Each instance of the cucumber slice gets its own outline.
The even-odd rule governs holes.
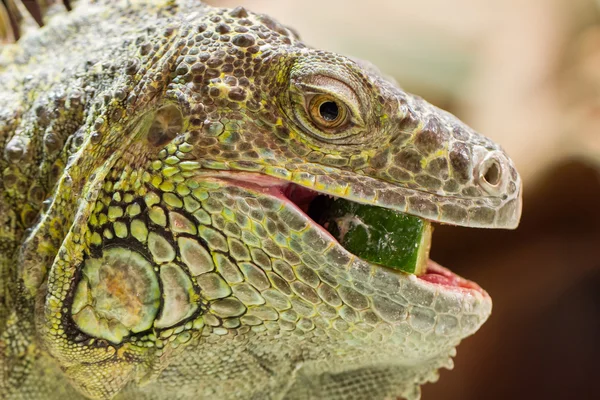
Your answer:
[[[342,199],[326,199],[319,206],[319,223],[323,226],[338,240],[340,244],[350,252],[364,260],[409,273],[418,275],[425,272],[430,249],[432,228],[429,221],[413,216],[375,206],[361,204]]]

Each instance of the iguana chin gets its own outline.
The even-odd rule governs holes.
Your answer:
[[[498,145],[474,132],[455,117],[406,92],[367,63],[305,46],[294,32],[270,18],[246,10],[213,8],[196,1],[80,1],[71,12],[54,12],[44,27],[27,32],[16,44],[3,46],[0,58],[0,397],[7,399],[97,398],[174,399],[194,398],[231,399],[348,399],[419,398],[420,384],[436,380],[439,367],[449,367],[459,340],[474,333],[491,314],[491,298],[478,286],[429,261],[424,275],[416,276],[366,262],[346,250],[297,205],[323,194],[390,209],[440,223],[483,228],[516,228],[521,213],[521,181],[511,160]]]

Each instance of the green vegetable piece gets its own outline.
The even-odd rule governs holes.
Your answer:
[[[425,272],[431,240],[431,223],[423,219],[380,207],[361,204],[342,199],[325,199],[319,206],[321,216],[319,222],[350,252],[364,260],[409,273],[418,274]]]

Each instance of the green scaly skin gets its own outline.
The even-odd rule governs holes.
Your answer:
[[[491,299],[482,289],[430,263],[429,270],[456,282],[450,286],[371,264],[349,253],[285,197],[290,182],[324,193],[400,211],[447,224],[492,228],[516,228],[521,212],[521,182],[512,162],[498,145],[474,132],[453,116],[398,88],[368,63],[305,47],[292,31],[269,18],[246,11],[210,8],[196,1],[160,1],[79,3],[71,13],[56,13],[45,27],[27,34],[17,44],[4,46],[0,55],[0,395],[4,399],[98,398],[173,399],[179,398],[272,399],[419,397],[420,384],[435,380],[439,367],[449,367],[459,340],[474,333],[491,313]],[[337,128],[327,127],[314,113],[311,102],[323,95],[348,115]]]

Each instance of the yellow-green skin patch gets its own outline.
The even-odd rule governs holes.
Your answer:
[[[175,325],[181,321],[190,317],[197,310],[198,306],[195,302],[195,297],[192,282],[182,269],[178,266],[174,264],[167,264],[160,267],[160,277],[162,285],[164,303],[160,317],[155,321],[154,326],[157,328],[163,328]]]
[[[209,252],[204,247],[199,244],[197,240],[186,237],[182,237],[178,239],[178,243],[182,260],[187,266],[191,274],[195,276],[212,271],[214,268],[213,260]]]
[[[164,237],[157,233],[151,232],[148,237],[148,248],[152,254],[154,260],[158,263],[168,262],[172,261],[175,257],[175,251],[173,247]]]
[[[130,250],[119,248],[105,250],[102,259],[87,259],[83,269],[83,276],[76,290],[72,308],[73,320],[82,331],[94,337],[103,338],[114,343],[120,343],[130,332],[137,333],[148,329],[152,326],[160,304],[160,290],[157,278],[150,263],[139,254]]]

